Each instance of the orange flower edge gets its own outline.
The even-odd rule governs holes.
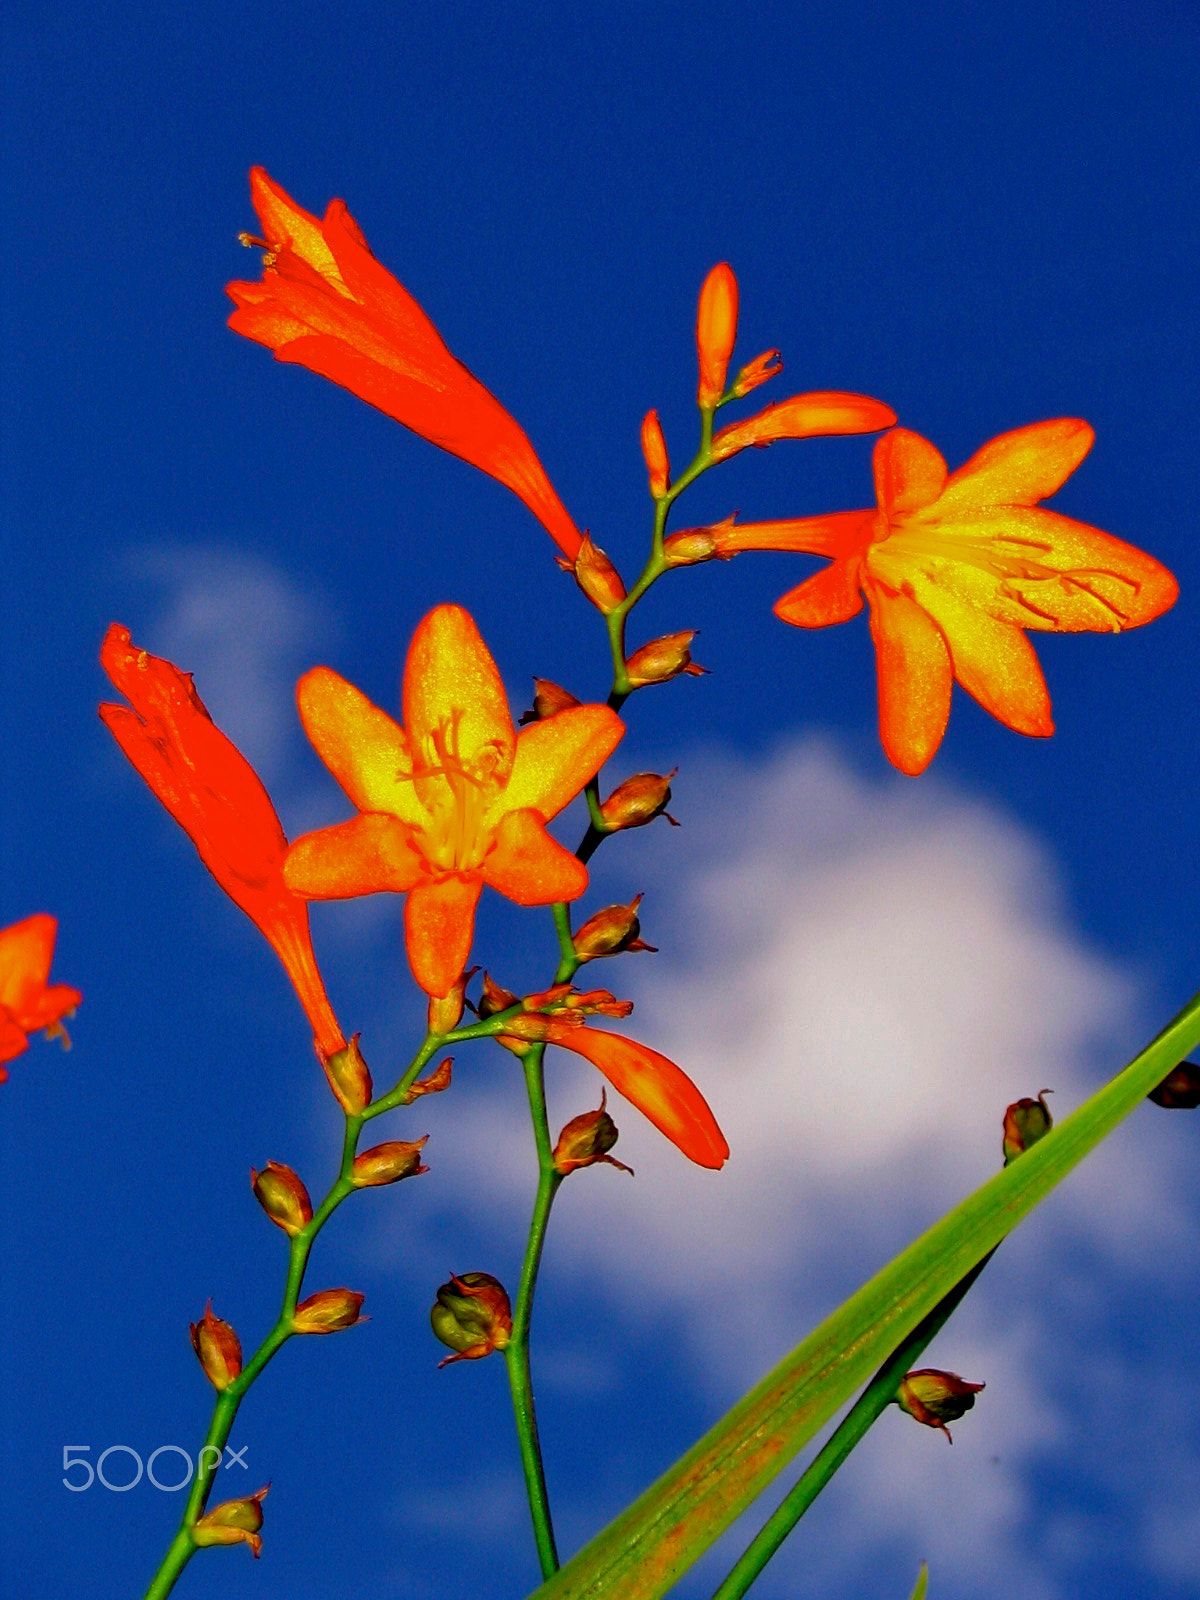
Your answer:
[[[344,898],[384,891],[405,893],[405,943],[415,980],[433,998],[448,995],[469,959],[476,903],[485,885],[523,906],[574,900],[587,889],[587,869],[546,831],[546,824],[580,792],[616,747],[625,725],[606,705],[576,705],[515,731],[498,669],[468,612],[445,604],[428,613],[414,632],[403,675],[403,727],[330,668],[314,667],[298,684],[299,712],[311,742],[360,813],[348,821],[305,835],[290,847],[283,871],[290,889],[310,899]]]
[[[63,984],[50,985],[48,981],[57,933],[57,920],[49,914],[39,913],[0,930],[0,1083],[9,1076],[4,1064],[26,1051],[31,1033],[44,1029],[50,1038],[59,1033],[65,1038],[61,1020],[73,1014],[83,998],[80,991]]]
[[[502,482],[526,504],[566,555],[574,560],[581,541],[576,525],[554,489],[525,432],[497,399],[454,357],[417,301],[375,258],[342,200],[331,201],[321,221],[297,205],[260,166],[250,173],[251,193],[267,245],[261,282],[232,281],[226,289],[237,308],[228,320],[230,328],[272,349],[278,360],[302,365],[344,387],[412,431]]]
[[[1021,734],[1046,737],[1053,732],[1049,693],[1026,631],[1119,631],[1154,620],[1174,603],[1179,588],[1171,573],[1147,553],[1104,532],[1037,505],[1057,490],[1090,450],[1094,431],[1082,420],[1066,418],[1032,424],[993,438],[953,474],[928,439],[899,427],[880,438],[873,453],[877,508],[792,521],[734,526],[731,521],[710,530],[715,554],[725,557],[747,549],[789,550],[832,557],[832,564],[781,597],[774,609],[784,622],[811,629],[848,620],[868,604],[877,660],[881,737],[887,756],[901,771],[916,776],[928,765],[943,739],[955,680],[998,720]]]
[[[279,956],[313,1028],[316,1047],[323,1060],[345,1048],[346,1041],[328,1000],[315,959],[304,900],[287,889],[281,875],[287,840],[268,794],[254,770],[228,738],[216,727],[186,674],[169,662],[133,647],[128,629],[113,623],[101,648],[101,663],[115,686],[131,705],[101,704],[100,716],[135,769],[191,839],[206,867],[227,895],[251,918]]]

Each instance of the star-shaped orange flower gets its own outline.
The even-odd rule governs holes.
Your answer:
[[[332,899],[386,891],[405,893],[406,945],[415,979],[430,996],[446,996],[460,976],[470,953],[476,903],[485,883],[522,906],[575,900],[587,888],[587,870],[580,861],[552,838],[544,826],[584,788],[618,744],[625,726],[606,705],[573,706],[515,732],[498,670],[467,611],[445,604],[426,615],[414,634],[403,675],[403,728],[330,668],[318,667],[307,673],[298,686],[299,714],[317,752],[361,812],[358,817],[299,838],[288,853],[283,874],[290,889],[311,899]]]
[[[1049,695],[1035,653],[1023,630],[1117,631],[1149,622],[1171,606],[1179,590],[1173,575],[1146,553],[1086,524],[1038,507],[1079,466],[1095,438],[1088,423],[1066,417],[1029,425],[994,438],[952,475],[938,449],[918,434],[898,427],[879,440],[873,453],[877,508],[774,524],[721,525],[710,530],[713,553],[723,557],[748,549],[786,550],[831,556],[832,564],[780,598],[774,610],[784,621],[809,629],[846,621],[868,604],[877,660],[882,743],[893,764],[910,775],[922,772],[938,749],[947,725],[953,679],[1003,724],[1028,735],[1047,736],[1053,732]]]
[[[226,287],[237,307],[228,326],[273,350],[277,360],[300,364],[344,387],[421,436],[491,475],[520,497],[572,561],[578,552],[581,537],[522,428],[500,403],[452,354],[419,304],[375,258],[342,200],[332,200],[321,221],[297,205],[259,166],[250,173],[252,199],[265,237],[261,242],[267,249],[262,282],[236,281]]]
[[[61,1033],[61,1018],[72,1014],[83,998],[78,990],[62,984],[47,984],[57,932],[57,920],[44,912],[0,930],[0,1083],[9,1076],[2,1064],[15,1058],[28,1048],[28,1035],[40,1029]]]

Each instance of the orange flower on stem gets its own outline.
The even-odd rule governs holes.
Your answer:
[[[300,838],[290,848],[284,870],[288,887],[310,899],[335,899],[386,891],[405,893],[405,941],[415,979],[429,996],[446,996],[461,976],[470,951],[476,903],[485,884],[524,906],[574,900],[587,889],[587,868],[547,833],[545,825],[580,792],[615,748],[625,728],[606,705],[573,706],[515,732],[498,670],[467,611],[442,604],[421,620],[410,645],[403,678],[403,728],[333,670],[319,666],[303,676],[297,689],[301,718],[315,748],[361,815]]]
[[[949,717],[952,681],[956,680],[993,716],[1018,732],[1041,737],[1053,733],[1049,695],[1036,655],[1024,631],[1118,631],[1151,621],[1171,606],[1179,590],[1173,575],[1145,552],[1087,525],[1037,506],[1057,490],[1085,457],[1095,437],[1087,422],[1066,418],[1029,425],[994,438],[952,475],[937,448],[917,434],[898,427],[878,441],[873,455],[877,508],[792,521],[734,526],[731,521],[709,530],[716,556],[752,549],[787,550],[833,557],[832,564],[780,598],[774,609],[782,620],[808,629],[843,622],[868,605],[877,658],[881,733],[885,752],[896,766],[912,776],[924,770],[940,745]]]
[[[66,1039],[61,1018],[71,1015],[82,1000],[81,992],[64,984],[48,985],[48,980],[57,932],[57,919],[41,912],[0,930],[0,1083],[9,1076],[3,1064],[26,1051],[31,1033],[44,1028],[49,1038],[57,1034]]]
[[[267,792],[249,763],[212,721],[186,672],[133,646],[127,629],[113,623],[102,644],[101,662],[113,683],[132,705],[101,704],[100,716],[147,784],[192,840],[205,865],[227,895],[251,918],[279,956],[309,1019],[322,1060],[345,1048],[345,1040],[326,995],[313,952],[306,903],[283,884],[282,867],[288,842]]]
[[[243,243],[264,245],[266,252],[262,282],[237,281],[226,287],[237,308],[228,321],[231,328],[273,350],[277,360],[302,365],[344,387],[421,436],[503,482],[526,504],[566,555],[573,560],[581,542],[579,532],[549,480],[526,434],[498,400],[454,357],[417,301],[375,258],[342,200],[331,201],[321,221],[298,206],[260,166],[250,173],[251,195],[265,238],[260,242],[243,235]]]

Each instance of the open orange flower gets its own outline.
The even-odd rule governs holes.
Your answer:
[[[579,793],[615,748],[625,727],[606,705],[573,706],[515,732],[499,672],[467,611],[443,604],[424,617],[414,635],[404,669],[402,728],[333,670],[319,666],[303,676],[297,689],[301,717],[314,747],[362,814],[346,822],[303,836],[291,846],[284,869],[288,887],[309,898],[330,899],[387,891],[406,893],[406,945],[415,979],[431,997],[447,995],[467,964],[478,897],[485,883],[522,906],[574,900],[587,889],[587,870],[547,833],[545,825]]]
[[[3,1064],[22,1054],[29,1045],[28,1034],[45,1028],[49,1037],[62,1032],[61,1019],[72,1014],[83,998],[78,990],[62,984],[48,985],[58,923],[53,916],[42,913],[31,916],[0,931],[0,1083],[9,1076]]]
[[[116,687],[132,705],[102,704],[99,714],[134,767],[193,841],[206,867],[229,897],[250,917],[280,957],[312,1026],[318,1051],[323,1059],[345,1048],[345,1040],[325,993],[312,946],[306,903],[283,884],[282,866],[288,843],[268,794],[250,764],[212,721],[186,672],[132,645],[128,629],[113,623],[101,648],[101,663]]]
[[[1023,630],[1118,631],[1150,621],[1171,606],[1179,590],[1174,577],[1152,557],[1115,537],[1037,505],[1057,490],[1089,451],[1095,435],[1086,421],[1064,418],[1029,425],[994,438],[952,475],[938,449],[918,434],[898,427],[878,441],[873,457],[878,508],[787,522],[721,526],[710,530],[715,555],[726,556],[748,549],[790,550],[833,557],[832,564],[780,598],[774,610],[787,623],[812,628],[846,621],[868,603],[877,659],[882,743],[893,764],[910,775],[924,771],[944,736],[955,678],[993,716],[1018,732],[1042,737],[1053,733],[1049,695],[1036,655]]]
[[[230,327],[273,350],[277,360],[300,364],[344,387],[426,439],[493,476],[519,496],[572,561],[579,550],[580,535],[521,427],[492,394],[452,355],[424,311],[403,286],[378,263],[342,200],[331,201],[321,222],[297,205],[259,166],[250,173],[252,199],[265,236],[266,255],[262,282],[233,281],[226,289],[238,308],[229,319]]]

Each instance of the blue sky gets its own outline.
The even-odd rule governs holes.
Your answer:
[[[634,1031],[677,1057],[706,1088],[735,1152],[722,1176],[693,1173],[632,1111],[617,1117],[635,1181],[600,1169],[567,1185],[549,1248],[535,1346],[549,1477],[571,1549],[648,1482],[841,1296],[994,1168],[1003,1104],[1048,1085],[1069,1109],[1191,994],[1200,970],[1194,492],[1197,20],[1186,6],[901,5],[505,7],[60,7],[10,20],[5,322],[2,924],[44,909],[61,919],[55,976],[85,991],[69,1055],[38,1040],[3,1089],[5,1504],[21,1507],[2,1585],[11,1594],[140,1594],[177,1518],[177,1496],[61,1487],[63,1445],[197,1448],[210,1403],[185,1335],[209,1295],[250,1344],[273,1315],[283,1249],[249,1194],[247,1170],[273,1156],[321,1183],[337,1130],[286,980],[100,727],[98,643],[111,620],[181,666],[268,783],[290,835],[343,816],[345,803],[302,737],[291,696],[300,671],[325,661],[391,707],[412,626],[437,601],[468,604],[521,707],[535,673],[604,695],[604,641],[529,513],[503,489],[343,393],[227,332],[224,282],[256,270],[234,236],[252,225],[246,170],[258,161],[313,211],[338,194],[456,352],[522,421],[566,503],[627,571],[639,561],[649,526],[637,426],[657,405],[677,460],[692,443],[695,294],[716,259],[739,273],[744,356],[778,345],[787,364],[776,394],[837,387],[879,396],[956,464],[999,431],[1058,414],[1087,417],[1098,442],[1054,506],[1152,551],[1180,577],[1180,603],[1146,630],[1038,640],[1059,731],[1039,742],[1003,730],[958,690],[945,745],[925,779],[900,779],[878,748],[873,656],[864,619],[809,635],[776,623],[769,606],[812,565],[775,555],[682,573],[650,597],[637,636],[694,626],[707,676],[635,698],[619,772],[679,765],[675,831],[660,824],[601,851],[589,906],[645,890],[645,934],[663,953],[610,966],[604,976],[638,1002]],[[1195,1376],[1200,1214],[1193,1121],[1147,1108],[1002,1253],[932,1356],[989,1386],[953,1447],[889,1414],[761,1585],[764,1596],[897,1597],[928,1555],[932,1592],[1089,1599],[1181,1600],[1200,1586],[1200,1393]],[[499,1363],[437,1370],[426,1308],[450,1269],[516,1275],[532,1168],[511,1061],[481,1046],[414,1132],[431,1132],[428,1177],[349,1205],[317,1246],[310,1283],[363,1289],[372,1323],[336,1339],[293,1342],[254,1391],[238,1424],[253,1487],[272,1479],[263,1561],[217,1551],[192,1563],[180,1595],[525,1594],[536,1581]],[[381,1064],[405,1060],[422,1012],[403,959],[397,902],[318,908],[315,939],[336,1008]],[[685,500],[679,519],[794,517],[869,503],[869,440],[785,444],[729,464]],[[544,921],[487,908],[477,953],[514,988],[544,983],[551,949]],[[559,1123],[596,1101],[593,1072],[554,1062],[551,1113]],[[721,1559],[679,1587],[686,1600],[712,1592]]]

